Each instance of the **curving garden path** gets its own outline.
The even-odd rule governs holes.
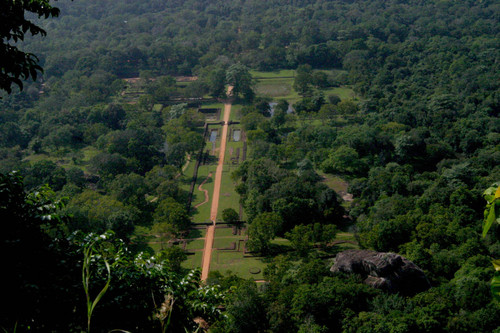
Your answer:
[[[194,206],[194,208],[197,208],[208,202],[209,200],[208,190],[202,188],[202,186],[209,180],[212,175],[213,174],[209,173],[206,179],[199,185],[198,190],[202,192],[204,192],[204,201]]]

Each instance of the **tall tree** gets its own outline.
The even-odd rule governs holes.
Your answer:
[[[253,82],[252,77],[247,67],[243,65],[238,63],[239,64],[234,64],[229,67],[226,72],[226,81],[229,85],[233,86],[232,94],[236,97],[242,96],[245,100],[249,101],[253,100],[255,94],[253,90]]]
[[[264,254],[268,254],[269,252],[271,243],[270,242],[275,236],[277,232],[280,228],[282,223],[282,219],[278,214],[271,212],[266,212],[257,216],[252,222],[249,227],[248,231],[249,239],[248,244],[248,248],[252,251],[258,252]]]

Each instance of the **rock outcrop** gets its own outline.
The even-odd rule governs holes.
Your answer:
[[[399,293],[403,295],[412,295],[426,290],[430,288],[430,284],[423,271],[417,265],[403,257],[394,253],[384,253],[367,250],[348,250],[340,253],[336,256],[334,265],[329,269],[334,273],[338,272],[359,274],[364,278],[364,282],[370,286],[390,292]]]

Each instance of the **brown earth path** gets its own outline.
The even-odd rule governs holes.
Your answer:
[[[213,223],[212,225],[208,226],[205,239],[205,242],[202,260],[202,269],[201,280],[204,281],[207,279],[210,268],[215,231],[216,220],[219,201],[222,175],[226,147],[228,128],[228,124],[230,117],[232,102],[229,100],[224,103],[224,112],[222,132],[219,153],[219,158],[215,176],[210,219]],[[228,96],[231,96],[232,87],[228,86]]]
[[[212,175],[213,174],[209,173],[206,179],[199,185],[198,190],[204,192],[204,201],[194,206],[194,208],[197,208],[204,204],[208,202],[209,200],[208,190],[202,188],[202,187],[208,180]]]

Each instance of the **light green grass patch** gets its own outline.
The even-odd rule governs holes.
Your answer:
[[[205,240],[203,239],[195,239],[197,240],[192,240],[187,242],[186,247],[187,250],[193,250],[204,249]]]
[[[234,208],[238,213],[239,209],[239,196],[235,190],[235,184],[232,180],[230,176],[232,172],[237,166],[233,166],[225,165],[222,174],[220,194],[219,201],[218,212],[217,216],[218,220],[221,220],[222,211],[227,208]]]
[[[189,269],[193,269],[196,268],[201,267],[202,258],[203,252],[201,251],[196,251],[198,252],[194,252],[194,254],[188,254],[187,259],[183,262],[182,263],[182,267]]]
[[[233,237],[228,237],[220,238],[222,237],[217,237],[214,239],[214,243],[213,248],[216,249],[220,249],[227,248],[231,247],[233,243],[235,243],[237,249],[238,243],[242,238],[239,236],[235,236]]]
[[[155,253],[156,253],[160,252],[162,248],[161,247],[161,243],[157,241],[153,242],[148,242],[148,246],[152,249],[153,249]]]
[[[356,241],[356,239],[353,233],[345,232],[338,232],[336,235],[335,240],[341,240]]]
[[[43,153],[39,153],[41,154],[33,154],[25,157],[23,160],[32,163],[36,163],[42,161],[49,160],[54,162],[58,159],[57,158],[49,156],[50,155]]]
[[[290,241],[284,238],[283,238],[278,237],[272,240],[271,239],[271,244],[281,245],[288,246],[291,244]]]
[[[323,179],[323,183],[324,183],[329,187],[338,193],[341,192],[347,192],[348,186],[349,185],[345,180],[338,176],[321,172],[318,172],[321,177],[322,175]]]
[[[193,229],[195,228],[190,229],[186,239],[202,238],[206,236],[206,228],[204,227],[205,228],[201,228]]]
[[[334,87],[323,90],[322,91],[325,97],[325,99],[329,95],[337,95],[341,100],[356,99],[356,95],[353,89],[347,86],[343,86],[341,87]]]
[[[352,249],[360,249],[359,245],[350,243],[342,243],[335,246],[338,246],[341,250],[342,251]]]
[[[293,90],[293,86],[294,78],[277,78],[275,79],[259,80],[256,85],[255,90],[257,95],[262,96],[274,98],[291,98],[295,99],[299,97],[297,93]]]
[[[263,262],[261,258],[253,257],[243,257],[243,252],[223,251],[216,250],[212,253],[211,270],[217,270],[224,273],[230,271],[243,278],[259,279],[263,279],[263,271],[266,264]],[[260,269],[260,273],[256,274],[251,274],[250,271],[251,268],[256,268]]]
[[[193,194],[192,207],[193,216],[192,217],[193,222],[206,222],[210,220],[210,212],[212,203],[214,183],[215,171],[216,166],[208,165],[204,165],[199,167],[197,179]],[[211,171],[212,175],[208,180],[201,188],[208,190],[209,201],[203,204],[196,209],[194,208],[197,204],[202,203],[205,199],[204,193],[198,190],[199,185],[205,180]]]
[[[239,105],[233,104],[231,107],[230,121],[240,121],[241,119],[241,115],[240,111],[242,107],[242,105]]]
[[[234,236],[232,232],[233,228],[231,227],[217,227],[215,233],[216,237],[228,237],[232,236],[236,237],[240,237],[242,236],[235,235]]]
[[[84,156],[82,161],[84,162],[88,162],[92,158],[101,152],[100,151],[100,150],[92,146],[87,146],[81,150]]]
[[[159,112],[163,109],[163,105],[161,104],[154,104],[153,108],[151,109],[154,111]]]
[[[224,164],[224,170],[226,167],[231,168],[236,165],[238,165],[242,158],[243,152],[243,143],[241,140],[237,142],[233,141],[231,141],[227,142],[226,147],[225,157]],[[238,164],[232,164],[232,157],[236,158],[236,152],[239,147],[239,153]]]
[[[294,77],[295,75],[295,70],[288,69],[284,70],[270,71],[272,72],[266,71],[260,71],[250,70],[250,73],[254,79],[264,79],[277,78],[290,77]]]

